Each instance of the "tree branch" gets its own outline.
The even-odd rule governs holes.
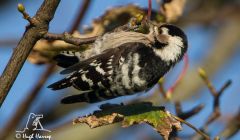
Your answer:
[[[182,107],[180,102],[175,102],[175,108],[177,116],[184,120],[185,120],[199,113],[204,107],[204,106],[205,105],[201,104],[197,106],[196,106],[190,110],[185,112],[182,111]]]
[[[24,99],[24,101],[20,104],[18,108],[17,108],[15,113],[4,128],[0,135],[0,139],[6,139],[6,138],[16,127],[19,123],[19,122],[25,114],[29,107],[32,103],[35,98],[41,90],[43,86],[48,79],[54,71],[56,68],[55,64],[50,64],[43,73],[40,77],[39,81],[36,84],[30,92],[28,97]],[[83,15],[82,18],[79,19],[79,17],[74,21],[74,25],[79,25],[83,18]],[[71,27],[72,32],[73,31],[77,29],[77,26],[73,26],[75,27]],[[89,6],[88,4],[86,9],[86,6],[84,9],[86,10]],[[86,13],[84,12],[86,11],[80,10],[78,11]],[[80,7],[80,9],[84,8],[82,7]],[[80,12],[79,15],[82,15]],[[89,0],[84,0],[87,1]]]
[[[92,43],[96,40],[97,37],[84,38],[80,38],[74,37],[70,34],[65,32],[66,33],[60,34],[46,33],[43,37],[44,39],[49,40],[62,40],[68,43],[78,46],[85,44]]]
[[[174,116],[174,118],[182,123],[186,124],[188,126],[194,130],[205,139],[208,140],[210,140],[210,137],[200,130],[195,127],[191,124],[180,118],[176,116],[172,115],[173,118]]]
[[[219,91],[219,92],[216,93],[213,97],[214,97],[213,106],[213,111],[209,117],[207,121],[208,122],[206,122],[204,127],[206,127],[218,118],[219,118],[221,114],[220,107],[220,98],[224,91],[231,85],[232,81],[231,80],[227,80],[229,81],[226,81],[224,85],[223,85]]]
[[[49,25],[49,23],[52,19],[60,1],[61,0],[45,0],[39,9],[36,14],[32,19],[35,20],[34,25],[31,25],[27,26],[26,30],[13,53],[3,73],[0,78],[0,107],[5,99],[22,67],[30,52],[38,40],[47,33]]]

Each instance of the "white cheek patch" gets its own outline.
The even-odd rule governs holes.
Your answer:
[[[154,51],[157,55],[161,57],[162,60],[167,61],[176,61],[179,57],[181,55],[181,51],[183,44],[182,39],[179,37],[175,36],[173,37],[169,37],[169,44],[163,48],[161,49],[154,49]]]

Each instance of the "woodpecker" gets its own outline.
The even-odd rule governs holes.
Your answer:
[[[79,90],[79,94],[66,97],[62,99],[62,103],[67,104],[81,102],[95,103],[100,101],[112,99],[118,97],[146,91],[153,87],[158,81],[162,77],[178,62],[182,59],[188,48],[188,42],[185,33],[179,28],[171,24],[155,25],[149,25],[149,32],[146,34],[130,31],[120,31],[108,33],[101,36],[96,40],[91,48],[80,54],[68,54],[68,56],[61,55],[64,59],[69,58],[70,63],[65,63],[67,68],[60,73],[69,75],[61,80],[48,86],[53,90],[60,90],[69,87],[73,87]]]

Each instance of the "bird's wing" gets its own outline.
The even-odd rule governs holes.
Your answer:
[[[48,87],[54,90],[57,90],[73,86],[78,89],[82,91],[91,90],[91,89],[108,88],[110,87],[111,77],[114,71],[115,67],[118,67],[120,58],[125,49],[124,47],[116,47],[118,48],[113,48],[105,51],[105,52],[101,54],[88,59],[71,66],[63,71],[62,72],[62,73],[67,74],[71,74],[71,75],[57,82],[52,84]]]
[[[121,56],[121,50],[123,49],[117,48],[112,48],[114,49],[109,49],[104,51],[104,53],[94,56],[88,59],[84,60],[69,67],[68,67],[59,73],[62,74],[69,74],[80,70],[80,68],[88,67],[90,63],[96,62],[107,63],[110,59],[111,56],[114,56],[115,57],[114,61],[115,59],[116,61],[120,54]]]
[[[120,67],[124,63],[122,58],[128,59],[129,53],[133,53],[137,52],[139,48],[145,47],[144,44],[138,43],[128,43],[120,46],[116,48],[110,49],[101,54],[86,60],[74,65],[67,69],[64,73],[71,73],[71,75],[49,86],[49,88],[52,88],[53,90],[57,90],[72,86],[84,92],[84,93],[67,97],[62,100],[62,103],[88,102],[93,103],[114,98],[122,95],[115,94],[110,90],[113,82],[114,69]],[[144,53],[146,52],[141,52]]]

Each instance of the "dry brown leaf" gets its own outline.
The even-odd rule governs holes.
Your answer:
[[[167,1],[162,3],[161,7],[161,11],[165,17],[167,23],[168,22],[174,22],[182,15],[186,1],[187,0],[169,0]]]
[[[96,111],[92,114],[82,117],[80,117],[74,120],[73,121],[74,124],[81,123],[86,123],[90,128],[94,128],[119,122],[122,122],[122,127],[128,127],[137,124],[145,123],[151,126],[160,134],[165,138],[163,139],[168,139],[169,135],[172,130],[172,128],[176,128],[176,130],[181,130],[181,126],[180,122],[173,117],[172,116],[169,112],[164,109],[164,107],[158,107],[154,106],[153,107],[151,103],[137,103],[139,104],[125,105],[114,105],[108,104],[106,107],[106,105],[99,107],[103,110],[97,111]]]

